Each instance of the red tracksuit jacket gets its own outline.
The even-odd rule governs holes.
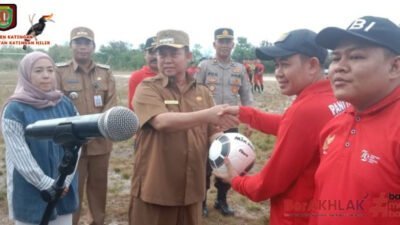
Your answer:
[[[357,112],[351,107],[342,114],[330,121],[321,133],[321,162],[315,176],[316,192],[313,207],[315,214],[311,224],[326,225],[400,225],[400,121],[399,117],[400,111],[400,88],[398,88],[378,103],[363,112]]]
[[[343,102],[337,102],[332,92],[329,81],[323,80],[309,86],[300,93],[296,99],[283,115],[276,115],[267,113],[248,107],[240,107],[240,113],[239,117],[240,121],[248,124],[252,127],[265,133],[277,135],[277,137],[273,153],[269,161],[265,165],[261,171],[251,176],[237,176],[232,181],[232,185],[233,189],[254,201],[261,201],[271,198],[271,208],[270,225],[283,225],[287,224],[294,225],[303,225],[308,224],[310,211],[309,213],[307,206],[312,199],[314,191],[314,175],[319,163],[319,134],[323,126],[334,116],[344,110],[347,104]]]

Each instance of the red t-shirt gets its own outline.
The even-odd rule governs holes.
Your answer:
[[[186,73],[189,75],[193,77],[195,74],[199,72],[199,68],[196,66],[191,66],[187,68]]]
[[[324,80],[311,85],[302,91],[283,115],[279,115],[267,113],[248,107],[240,107],[240,113],[239,118],[241,122],[247,123],[252,127],[265,133],[277,135],[277,137],[272,156],[260,172],[250,176],[237,176],[232,181],[232,185],[233,189],[254,201],[261,201],[271,198],[271,208],[270,225],[276,225],[289,224],[304,225],[308,224],[309,214],[305,215],[307,211],[301,207],[295,207],[309,203],[312,199],[314,191],[314,174],[319,163],[319,146],[318,138],[323,126],[335,115],[341,111],[334,106],[346,104],[337,101],[333,95],[329,82],[330,81]]]
[[[262,63],[258,63],[255,65],[257,73],[256,71],[255,75],[258,76],[262,76],[264,72],[265,68],[263,64]]]
[[[149,66],[143,66],[140,70],[134,71],[131,75],[129,81],[128,101],[128,107],[132,110],[133,110],[133,106],[132,102],[133,98],[136,88],[140,82],[144,79],[148,77],[152,77],[156,75],[156,73],[155,72],[151,70]]]
[[[398,88],[378,103],[363,112],[356,112],[352,106],[344,113],[330,121],[321,133],[320,139],[321,153],[321,162],[315,177],[316,187],[315,198],[313,208],[316,214],[312,220],[312,224],[325,225],[400,225],[400,121],[399,117],[400,107],[400,88]]]

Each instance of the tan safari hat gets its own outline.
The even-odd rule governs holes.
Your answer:
[[[189,46],[189,38],[188,34],[182,31],[176,30],[162,30],[157,33],[156,38],[156,48],[163,46],[168,46],[176,48],[182,48],[186,46]]]
[[[73,28],[71,32],[71,41],[78,38],[85,38],[90,40],[94,42],[94,34],[92,30],[86,27],[75,27],[77,28]]]

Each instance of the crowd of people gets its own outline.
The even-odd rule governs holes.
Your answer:
[[[189,35],[181,30],[162,30],[147,39],[144,51],[146,65],[132,73],[129,81],[128,106],[139,118],[140,128],[134,137],[134,156],[130,203],[127,218],[130,225],[200,225],[208,214],[207,191],[210,187],[211,169],[208,162],[208,150],[211,142],[225,132],[237,132],[240,123],[264,133],[275,135],[276,140],[271,157],[260,170],[248,175],[238,175],[228,158],[224,160],[229,172],[225,174],[214,173],[217,192],[214,207],[224,216],[235,216],[235,211],[228,203],[228,191],[232,189],[255,202],[271,199],[270,225],[331,225],[335,224],[400,225],[400,125],[397,119],[400,103],[400,27],[386,18],[366,16],[355,20],[345,29],[329,27],[317,33],[307,29],[299,29],[288,31],[272,45],[256,49],[257,60],[240,63],[231,60],[231,53],[234,46],[234,30],[229,28],[219,28],[214,31],[215,58],[204,60],[194,67]],[[70,62],[56,64],[45,52],[34,52],[26,54],[19,64],[17,85],[14,92],[4,103],[1,112],[1,128],[6,148],[8,217],[18,225],[40,224],[47,203],[42,198],[43,192],[53,189],[60,198],[56,203],[50,218],[52,225],[79,225],[82,198],[86,196],[92,225],[104,225],[106,215],[107,175],[112,143],[104,137],[90,139],[79,148],[79,161],[65,180],[63,188],[54,189],[54,183],[60,175],[58,167],[65,157],[62,147],[54,140],[39,140],[25,135],[25,128],[36,121],[63,117],[101,113],[118,104],[115,80],[110,67],[94,62],[92,58],[96,45],[94,32],[86,27],[77,27],[71,30],[70,43],[72,58]],[[282,115],[264,112],[253,105],[253,93],[262,93],[264,89],[262,77],[265,69],[260,60],[274,61],[277,84],[282,94],[297,97]],[[324,74],[328,50],[332,50],[328,75]]]
[[[245,59],[247,60],[243,60],[243,65],[245,66],[248,77],[252,87],[252,92],[261,93],[264,91],[264,85],[263,76],[265,72],[265,66],[261,62],[259,59],[253,60]]]

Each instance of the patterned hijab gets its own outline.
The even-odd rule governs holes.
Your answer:
[[[54,78],[52,91],[45,92],[34,86],[31,81],[31,75],[34,64],[40,59],[44,58],[50,60],[54,67],[55,67],[54,61],[45,53],[36,51],[28,54],[24,56],[19,65],[18,70],[18,79],[16,87],[14,93],[6,100],[4,104],[1,113],[7,104],[11,101],[16,101],[24,103],[32,106],[39,109],[48,107],[56,105],[61,99],[63,95],[60,91],[56,90],[56,81]]]

